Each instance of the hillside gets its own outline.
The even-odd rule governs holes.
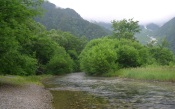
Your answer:
[[[166,38],[169,44],[169,48],[175,53],[175,17],[173,18],[162,26],[161,27],[157,26],[159,25],[153,24],[152,23],[145,26],[143,26],[141,27],[142,31],[138,34],[136,34],[137,39],[142,43],[145,44],[150,40],[156,38],[156,40],[158,40],[160,42],[162,38]]]
[[[156,40],[160,39],[159,38],[155,36],[155,32],[159,29],[159,26],[153,23],[150,23],[150,24],[143,26],[144,25],[140,25],[140,29],[141,29],[140,33],[137,33],[135,36],[139,42],[145,45],[151,41]]]
[[[112,24],[111,23],[101,22],[93,21],[93,23],[105,28],[111,31],[114,30],[112,28]]]
[[[145,45],[152,40],[156,40],[155,32],[159,29],[159,26],[153,23],[151,23],[145,26],[141,25],[140,24],[140,29],[141,29],[140,33],[135,34],[136,39],[141,43]],[[92,22],[94,23],[111,31],[114,30],[112,28],[112,24],[111,23],[101,22]],[[159,39],[158,37],[157,39]]]
[[[43,16],[35,19],[38,23],[39,22],[45,26],[48,30],[55,29],[59,29],[63,31],[67,31],[79,37],[84,36],[85,36],[89,39],[97,38],[100,37],[108,35],[110,32],[110,31],[100,26],[83,19],[79,14],[72,9],[68,8],[65,9],[57,7],[53,4],[48,2],[43,2],[45,3],[41,6],[44,8],[45,12]]]
[[[75,10],[68,8],[65,9],[58,7],[55,5],[49,2],[43,2],[45,3],[41,6],[44,8],[45,12],[43,16],[42,17],[38,17],[35,19],[38,23],[39,22],[45,26],[49,30],[54,29],[58,29],[63,31],[67,31],[79,37],[84,36],[86,36],[88,40],[92,39],[108,35],[112,33],[111,25],[110,23],[98,22],[90,22],[86,20],[83,19]],[[161,27],[153,23],[143,26],[143,25],[140,26],[141,30],[139,34],[138,32],[135,36],[139,42],[140,42],[145,45],[146,44],[152,40],[156,40],[160,41],[160,39],[166,37],[170,45],[170,48],[175,52],[175,27],[175,18],[172,19],[166,23]]]
[[[158,37],[162,37],[160,38],[166,37],[166,38],[169,43],[169,47],[172,51],[173,49],[174,54],[175,52],[175,17],[173,18],[162,26],[156,33],[157,38]]]

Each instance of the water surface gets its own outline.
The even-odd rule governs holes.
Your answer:
[[[157,82],[150,82],[135,80],[124,79],[118,78],[96,77],[91,77],[87,76],[83,73],[73,73],[71,74],[66,75],[62,76],[59,76],[53,79],[48,81],[46,84],[50,86],[49,88],[51,91],[54,97],[54,105],[56,109],[66,109],[68,108],[77,109],[129,109],[175,109],[175,84],[173,83]],[[63,105],[65,106],[60,107],[58,106]],[[65,102],[60,102],[63,101]]]

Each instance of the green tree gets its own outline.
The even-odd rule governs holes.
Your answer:
[[[65,52],[67,51],[66,50],[54,41],[49,37],[48,37],[46,33],[45,33],[41,36],[35,37],[33,40],[33,44],[32,49],[35,53],[36,57],[38,63],[37,74],[49,73],[52,74],[69,73],[72,71],[73,62],[69,54]]]
[[[116,70],[118,66],[118,63],[116,61],[118,57],[117,54],[115,47],[116,46],[118,41],[117,40],[113,41],[112,39],[107,39],[107,38],[105,39],[99,39],[93,40],[88,43],[86,47],[82,52],[80,56],[80,63],[81,69],[87,73],[87,74],[92,75],[100,75],[104,73],[106,73],[113,70]]]
[[[163,38],[161,41],[161,42],[153,44],[148,44],[147,46],[149,49],[150,54],[152,57],[153,63],[160,65],[169,65],[170,63],[174,63],[175,60],[173,52],[169,49],[168,48],[169,44],[167,40],[165,39],[167,38]]]
[[[78,57],[81,52],[84,48],[87,42],[87,39],[85,37],[81,37],[79,38],[67,32],[59,31],[61,30],[55,30],[54,29],[50,30],[48,33],[47,31],[47,36],[49,37],[58,44],[62,47],[64,47],[66,51],[71,57],[74,61],[73,68],[74,66],[74,71],[80,71],[79,65],[79,61]]]
[[[155,63],[157,63],[159,65],[169,65],[170,62],[174,62],[174,56],[173,52],[166,48],[161,48],[156,46],[151,48],[150,47],[150,52],[151,56],[155,59]]]
[[[55,75],[68,73],[72,72],[73,68],[73,61],[63,48],[59,47],[59,54],[57,54],[52,57],[51,58],[46,66],[47,68],[47,72]]]
[[[0,42],[0,63],[1,69],[0,67],[0,72],[4,74],[16,74],[25,75],[34,74],[34,70],[36,70],[36,60],[31,56],[30,56],[23,52],[25,42],[27,42],[30,36],[28,33],[32,31],[28,28],[29,21],[32,21],[32,18],[41,12],[37,9],[39,9],[39,4],[43,1],[41,0],[1,0],[0,3],[0,35],[1,33]]]
[[[119,56],[117,61],[118,61],[119,64],[121,68],[134,67],[140,66],[141,63],[139,63],[140,58],[139,55],[138,51],[133,47],[131,46],[126,45],[122,46],[119,48],[118,55]]]
[[[138,32],[140,32],[140,28],[138,24],[138,21],[133,21],[133,19],[129,19],[129,20],[124,19],[120,21],[116,21],[114,20],[112,21],[113,33],[113,37],[118,38],[123,38],[130,39],[134,40],[135,39],[134,34]]]
[[[82,70],[91,75],[99,75],[110,72],[114,72],[119,69],[122,68],[135,67],[139,67],[143,65],[146,65],[150,63],[149,60],[150,58],[148,48],[147,48],[143,46],[139,43],[135,41],[124,39],[117,39],[105,38],[107,37],[103,38],[97,39],[91,41],[87,44],[85,48],[80,55],[80,65]]]

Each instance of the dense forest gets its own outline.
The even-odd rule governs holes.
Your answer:
[[[175,18],[172,19],[166,23],[159,29],[158,30],[156,33],[157,38],[158,37],[165,38],[168,42],[169,43],[168,47],[172,50],[173,50],[174,54],[175,52],[175,29],[174,31],[175,27]]]
[[[123,19],[125,20],[117,21],[112,21],[113,32],[113,36],[108,36],[103,38],[95,39],[89,42],[85,48],[80,55],[80,63],[81,69],[91,75],[100,75],[104,73],[110,72],[114,72],[120,69],[126,68],[141,67],[151,65],[157,65],[161,66],[164,65],[168,65],[172,63],[174,63],[174,54],[167,48],[166,47],[166,42],[165,40],[160,43],[162,44],[157,45],[157,46],[152,43],[150,43],[145,46],[138,42],[136,38],[135,37],[135,33],[138,33],[140,30],[140,26],[138,25],[138,21],[133,21],[133,19],[128,19],[130,20]]]
[[[172,18],[171,20],[167,22],[163,25],[162,26],[158,26],[157,24],[152,23],[145,25],[140,25],[140,32],[135,34],[136,39],[141,43],[144,45],[146,45],[151,42],[154,41],[158,44],[160,44],[162,40],[166,39],[168,43],[168,46],[167,47],[175,53],[175,32],[174,30],[175,26],[174,28],[175,22],[175,18]],[[94,22],[94,23],[99,25],[111,31],[112,31],[112,24],[110,23],[98,22]]]
[[[48,2],[44,2],[43,0],[8,0],[6,1],[0,1],[0,34],[1,32],[0,41],[0,74],[21,75],[51,74],[60,74],[73,72],[80,71],[84,71],[91,75],[100,75],[104,73],[111,72],[124,68],[140,67],[154,64],[159,65],[167,65],[174,64],[174,54],[167,48],[166,40],[164,40],[157,45],[154,45],[154,43],[148,43],[147,45],[143,45],[136,40],[135,35],[141,31],[138,21],[134,21],[133,19],[124,19],[120,21],[112,21],[113,34],[109,35],[108,31],[101,27],[87,21],[81,18],[74,10],[70,9],[66,9],[56,8],[55,5]],[[149,25],[148,28],[153,29],[157,31],[158,26],[154,25]],[[164,33],[160,35],[166,35],[168,40],[174,41],[170,38],[173,34],[169,36],[168,34]],[[43,18],[39,18],[38,16],[42,16],[43,14]],[[168,27],[164,27],[167,29]],[[172,32],[168,32],[169,34]]]
[[[48,73],[54,74],[61,73],[67,73],[79,70],[78,60],[78,56],[85,45],[87,41],[85,37],[79,38],[67,32],[63,32],[59,30],[55,30],[53,29],[48,31],[44,26],[37,22],[32,19],[41,14],[43,9],[39,6],[44,2],[41,0],[14,0],[12,1],[0,1],[0,23],[1,21],[0,31],[1,35],[0,40],[0,74],[5,74],[26,75],[30,75]]]
[[[49,2],[44,2],[42,6],[45,12],[43,16],[35,18],[36,21],[39,22],[45,26],[46,26],[47,30],[54,29],[59,29],[63,31],[68,31],[72,34],[79,37],[86,36],[88,40],[101,37],[110,34],[110,32],[109,30],[95,24],[83,19],[79,14],[72,9],[68,8],[64,9],[59,7],[57,7],[53,4]]]

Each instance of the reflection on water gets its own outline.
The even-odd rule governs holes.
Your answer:
[[[85,98],[90,95],[91,95],[89,102],[90,100],[91,102],[93,97],[98,98],[102,98],[97,100],[94,99],[94,103],[102,105],[103,103],[103,108],[105,109],[126,108],[130,108],[149,109],[147,108],[154,109],[175,109],[175,86],[173,83],[153,82],[147,82],[132,80],[116,78],[94,77],[88,77],[83,73],[74,73],[63,76],[57,77],[47,82],[47,85],[52,86],[48,89],[52,90],[52,92],[57,93],[58,96],[54,94],[52,95],[57,97],[58,98],[61,95],[58,94],[72,93],[68,96],[73,96],[74,92],[79,92],[83,99],[84,98]],[[73,108],[75,109],[95,109],[99,107],[86,107],[84,108],[79,102],[80,108]],[[86,99],[84,104],[88,104]],[[104,102],[99,102],[99,100],[101,100]],[[77,101],[73,99],[72,101]],[[65,95],[64,97],[61,98],[65,98]],[[92,102],[91,105],[93,105]],[[82,95],[83,92],[83,97]]]

